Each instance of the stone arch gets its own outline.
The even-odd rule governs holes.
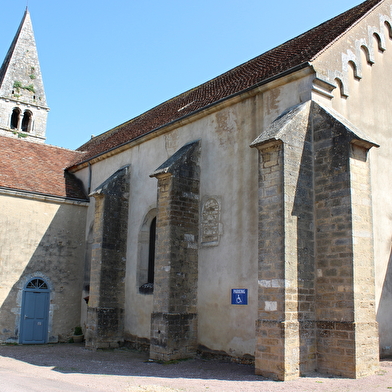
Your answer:
[[[138,255],[137,278],[137,285],[141,294],[150,294],[153,292],[155,257],[155,245],[156,223],[157,209],[152,207],[145,216],[139,233],[138,244]]]
[[[347,53],[343,53],[342,56],[343,68],[344,78],[347,79],[350,69],[352,69],[353,70],[354,78],[359,79],[362,77],[362,69],[361,65],[360,58],[358,55],[358,48],[356,48],[356,53],[350,50],[347,51]]]
[[[377,45],[377,49],[381,52],[384,52],[385,50],[385,45],[383,44],[383,40],[381,35],[377,32],[373,32],[372,36],[376,41]]]
[[[361,76],[359,74],[359,68],[358,68],[356,63],[352,60],[348,61],[348,67],[352,69],[354,78],[358,80],[359,79],[361,79]]]
[[[52,293],[54,292],[53,284],[51,280],[47,275],[40,271],[36,271],[25,276],[24,277],[21,281],[20,289],[22,290],[26,288],[30,281],[34,280],[35,279],[40,279],[44,281],[45,281],[48,290]]]
[[[389,38],[392,39],[392,26],[390,22],[391,21],[385,20],[384,23],[384,27],[386,28],[388,35]]]
[[[339,89],[341,98],[342,97],[345,97],[345,99],[348,95],[347,89],[345,87],[343,82],[341,78],[337,77],[334,80],[335,83]]]
[[[335,83],[340,89],[340,93],[341,97],[348,97],[349,93],[348,78],[349,72],[349,68],[353,68],[354,79],[362,79],[362,72],[365,66],[365,60],[369,66],[375,64],[375,57],[377,52],[383,53],[386,49],[386,40],[388,36],[392,40],[392,21],[391,17],[384,15],[379,15],[379,26],[368,26],[367,34],[363,37],[355,41],[355,50],[353,51],[349,49],[345,53],[341,53],[342,59],[340,72],[338,69],[328,71],[328,80]],[[363,53],[365,55],[365,59],[363,57]]]
[[[29,280],[25,286],[24,290],[32,290],[45,291],[49,291],[49,286],[45,279],[41,277],[34,277],[30,279]]]
[[[360,46],[361,51],[364,53],[367,63],[371,65],[375,63],[374,62],[372,58],[371,59],[371,54],[368,47],[364,44]]]

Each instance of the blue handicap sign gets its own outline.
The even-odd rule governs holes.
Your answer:
[[[248,303],[248,289],[232,289],[231,302],[232,305],[247,305]]]

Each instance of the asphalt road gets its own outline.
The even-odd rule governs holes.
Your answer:
[[[131,392],[138,391],[161,392],[198,392],[202,391],[215,392],[229,391],[240,392],[258,391],[269,392],[296,391],[305,392],[309,391],[324,392],[367,392],[392,390],[392,361],[383,361],[377,374],[357,380],[338,378],[331,378],[318,374],[288,382],[274,382],[255,375],[252,366],[227,363],[216,360],[195,359],[166,364],[155,363],[148,360],[148,355],[123,349],[91,351],[78,344],[54,344],[56,345],[24,346],[0,346],[0,392]]]

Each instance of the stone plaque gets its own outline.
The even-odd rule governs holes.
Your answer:
[[[219,244],[220,232],[220,204],[216,198],[212,197],[209,197],[204,200],[202,207],[201,226],[201,244],[206,245],[214,246]]]

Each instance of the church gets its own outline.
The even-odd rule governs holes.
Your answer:
[[[151,359],[166,361],[203,355],[254,364],[256,374],[281,381],[317,372],[353,378],[374,374],[380,358],[392,355],[392,170],[392,121],[390,104],[392,57],[392,0],[368,0],[261,55],[114,128],[91,139],[74,151],[44,144],[48,109],[29,10],[25,13],[0,70],[0,341],[4,343],[39,344],[69,341],[76,326],[82,326],[86,347],[92,349],[125,346],[148,351]]]

